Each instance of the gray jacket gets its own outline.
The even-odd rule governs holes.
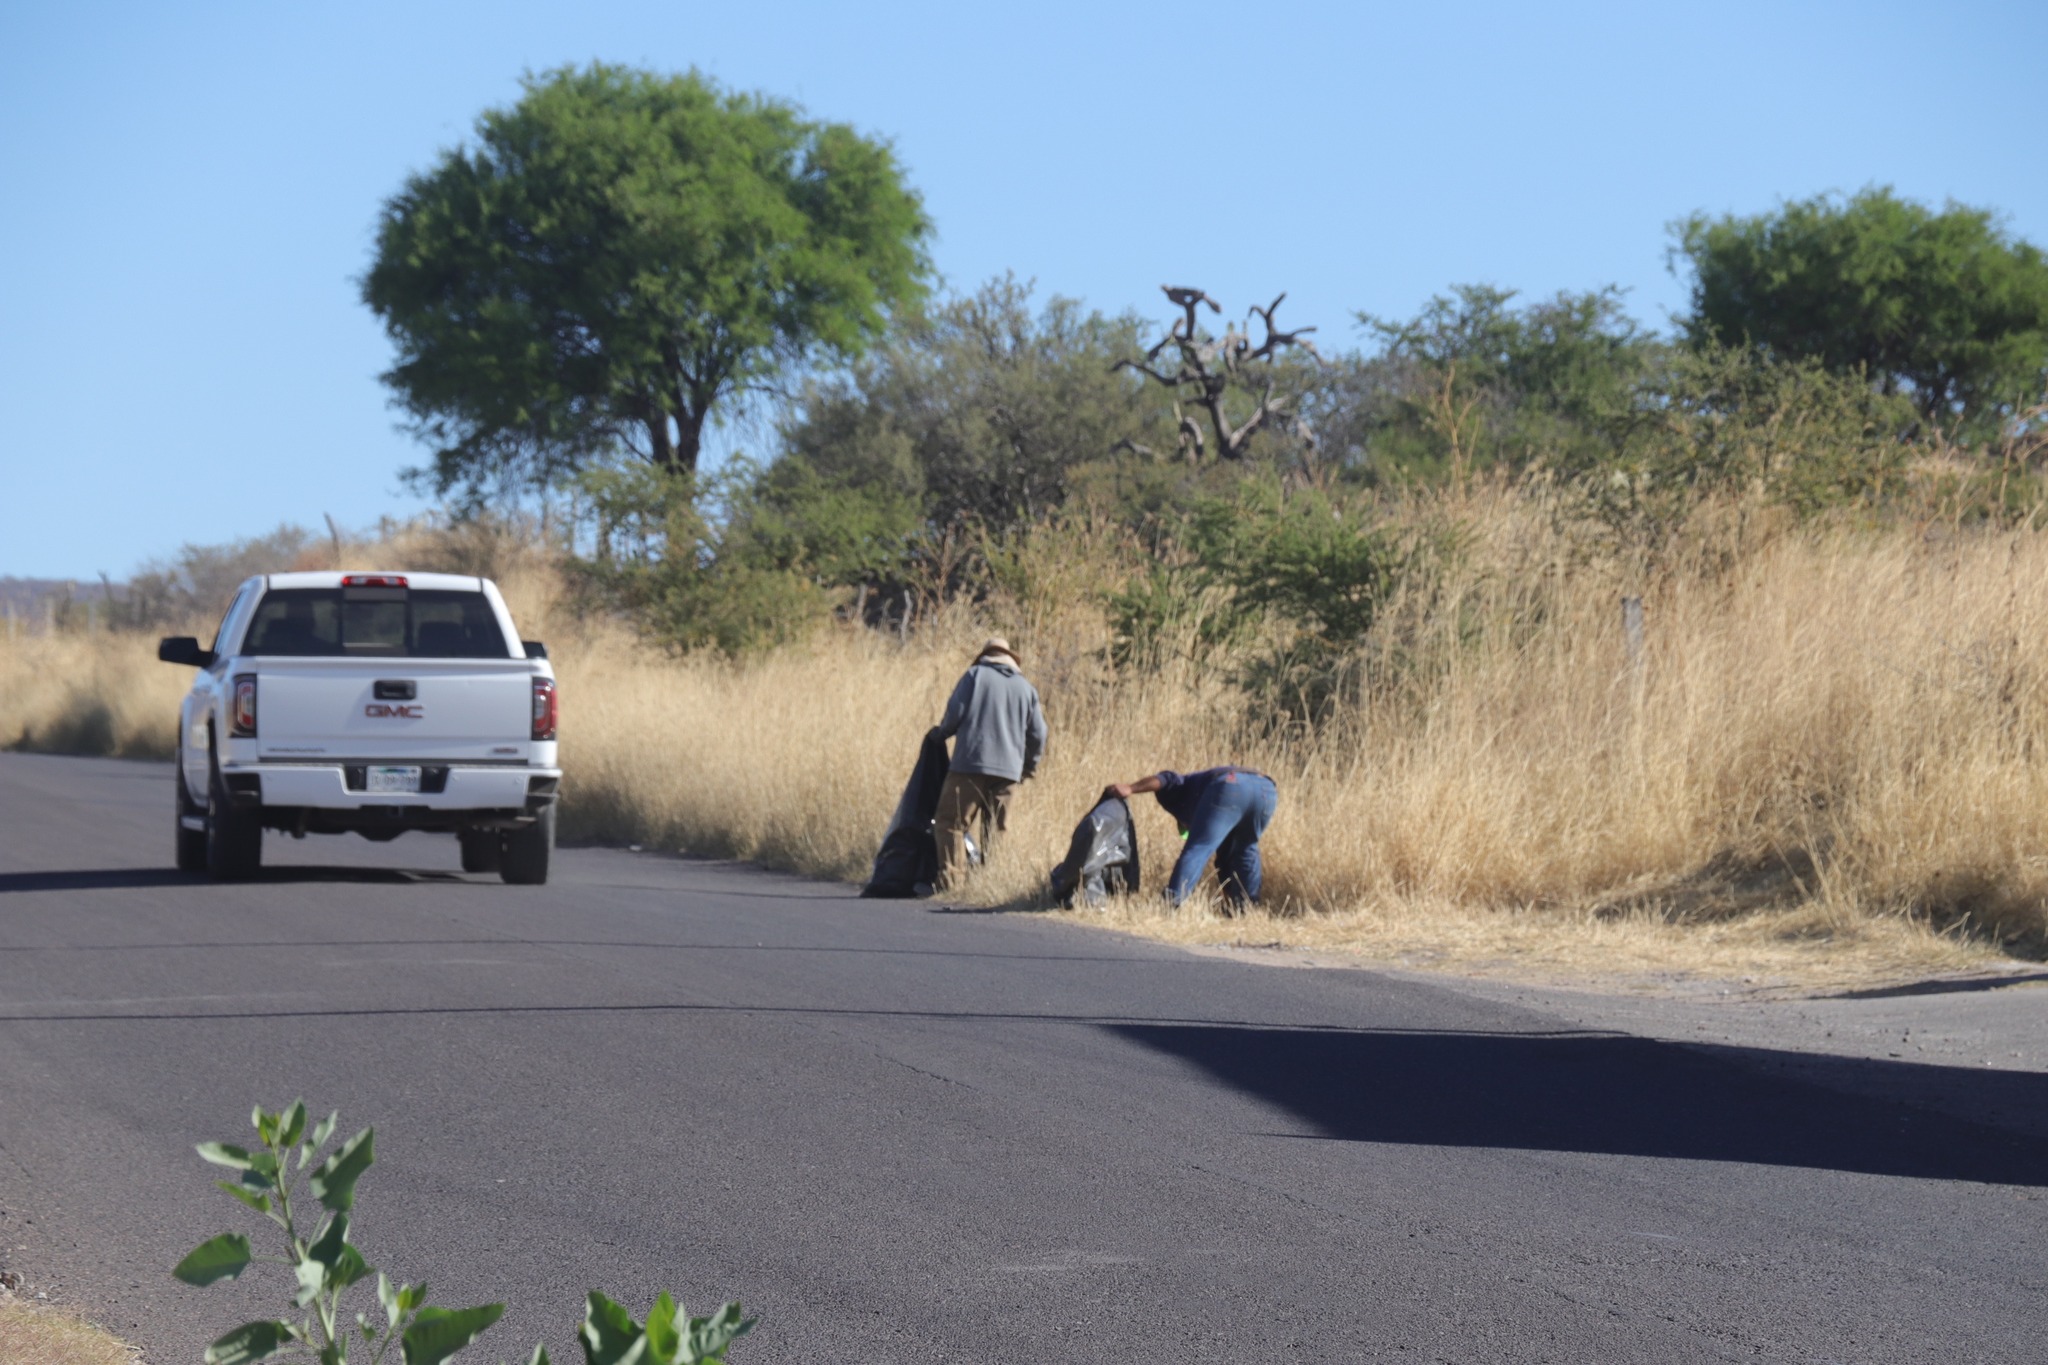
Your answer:
[[[1032,776],[1044,752],[1048,732],[1036,690],[1007,658],[991,656],[978,660],[960,679],[949,700],[938,732],[944,737],[957,739],[951,761],[951,771],[982,774],[1018,781]]]

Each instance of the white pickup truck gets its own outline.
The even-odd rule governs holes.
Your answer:
[[[465,872],[498,872],[508,884],[544,884],[554,847],[559,782],[556,684],[543,645],[521,641],[497,586],[485,579],[444,573],[277,573],[243,582],[207,650],[192,636],[165,638],[158,658],[201,670],[181,707],[176,789],[176,859],[179,869],[225,879],[249,876],[260,866],[265,828],[293,834],[353,832],[379,842],[409,831],[454,832]]]

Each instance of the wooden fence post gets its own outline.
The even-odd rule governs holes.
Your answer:
[[[1631,709],[1639,721],[1644,701],[1646,668],[1645,653],[1645,617],[1642,597],[1635,595],[1624,595],[1621,600],[1622,610],[1622,621]]]

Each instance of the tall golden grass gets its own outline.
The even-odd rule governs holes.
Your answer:
[[[1387,604],[1385,634],[1400,642],[1404,686],[1369,687],[1312,734],[1269,726],[1228,683],[1228,660],[1114,671],[1097,588],[1111,558],[1048,532],[1029,596],[937,613],[904,640],[846,624],[751,660],[668,656],[568,607],[546,562],[531,555],[496,566],[528,634],[546,633],[562,682],[566,834],[748,859],[825,877],[862,878],[917,748],[980,636],[993,626],[1009,632],[1043,693],[1054,739],[1040,776],[1017,796],[1009,836],[958,899],[984,905],[1034,906],[1074,823],[1107,781],[1236,761],[1272,773],[1282,796],[1266,842],[1267,908],[1229,923],[1205,905],[1172,916],[1143,900],[1097,919],[1172,939],[1341,946],[1396,961],[1771,975],[1806,980],[1967,965],[2002,951],[2038,958],[2048,940],[2047,538],[2037,532],[1795,524],[1759,508],[1710,509],[1658,560],[1589,551],[1536,497],[1484,487],[1426,509],[1466,527],[1470,552],[1448,578]],[[28,746],[144,755],[165,752],[184,674],[151,659],[152,641],[102,637],[12,640],[0,652],[0,734]],[[1179,848],[1170,819],[1140,800],[1142,854],[1155,887]],[[1620,617],[1623,595],[1644,601],[1643,648],[1632,658]],[[360,549],[386,566],[404,545]]]

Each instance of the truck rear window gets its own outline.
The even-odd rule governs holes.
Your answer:
[[[242,649],[243,654],[294,657],[506,658],[511,655],[495,614],[483,592],[392,588],[297,588],[269,591],[258,606]]]

